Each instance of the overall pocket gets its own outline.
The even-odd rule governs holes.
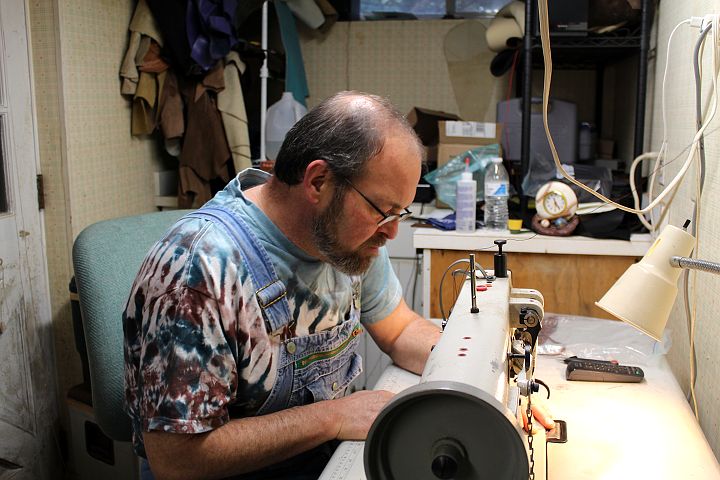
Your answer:
[[[325,375],[321,376],[314,381],[306,385],[306,389],[310,391],[315,402],[332,399],[342,395],[347,387],[351,384],[353,380],[359,376],[362,371],[362,357],[353,351],[344,362],[333,366],[336,368]]]
[[[344,390],[362,371],[362,358],[356,351],[359,341],[358,336],[364,331],[358,324],[346,338],[329,350],[316,351],[297,359],[294,363],[294,377],[291,403],[299,404],[330,399],[339,396]]]

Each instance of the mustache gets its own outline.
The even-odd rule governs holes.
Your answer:
[[[367,241],[365,242],[366,246],[371,247],[378,247],[378,248],[383,246],[386,244],[387,240],[388,239],[383,236],[380,236],[376,237],[372,237]]]

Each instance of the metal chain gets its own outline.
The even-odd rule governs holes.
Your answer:
[[[526,415],[527,416],[528,442],[528,447],[530,455],[529,480],[534,480],[534,456],[533,437],[533,433],[532,420],[533,416],[531,408],[531,392],[527,392],[529,393],[527,397],[528,399]]]

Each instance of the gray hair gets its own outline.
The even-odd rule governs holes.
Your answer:
[[[326,99],[314,108],[294,125],[287,134],[276,159],[275,168],[275,176],[281,181],[289,185],[296,185],[302,181],[306,168],[312,161],[321,159],[326,161],[331,172],[336,179],[351,180],[361,175],[367,162],[381,152],[387,135],[392,131],[399,131],[408,135],[408,139],[414,143],[424,163],[424,150],[421,142],[403,115],[386,98],[357,91],[342,91]],[[352,102],[357,99],[363,99],[367,102]]]

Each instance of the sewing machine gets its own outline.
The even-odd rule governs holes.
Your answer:
[[[321,475],[320,480],[341,480],[504,479],[587,480],[610,479],[720,479],[720,466],[663,354],[654,341],[625,323],[588,317],[544,315],[542,298],[537,291],[512,288],[511,275],[502,277],[505,263],[502,256],[496,256],[495,272],[470,272],[467,260],[459,271],[465,281],[439,342],[434,348],[421,377],[391,365],[383,373],[375,387],[399,393],[378,416],[366,442],[342,442]],[[564,358],[576,346],[627,356],[642,362],[646,380],[640,383],[567,382]],[[548,433],[542,428],[530,438],[520,427],[515,414],[526,415],[526,409],[517,405],[529,392],[537,401],[540,378],[552,389],[551,409],[570,426],[566,444],[564,422]],[[560,351],[536,359],[537,336],[543,318],[546,341],[552,335],[552,345],[544,344],[546,354],[553,345]],[[485,276],[499,275],[490,283]]]
[[[532,437],[523,432],[518,416],[527,416],[529,409],[520,406],[522,397],[531,399],[543,382],[533,378],[536,346],[544,312],[542,295],[534,290],[513,288],[504,253],[496,256],[495,271],[485,271],[475,263],[474,256],[454,264],[465,264],[458,271],[466,280],[449,318],[444,324],[441,339],[433,349],[419,382],[418,377],[393,367],[381,378],[376,387],[400,392],[381,412],[371,428],[363,453],[363,442],[346,442],[341,446],[320,478],[327,480],[337,478],[378,480],[383,479],[510,479],[545,478],[545,430],[541,426]],[[564,440],[564,429],[551,433],[560,440]]]

